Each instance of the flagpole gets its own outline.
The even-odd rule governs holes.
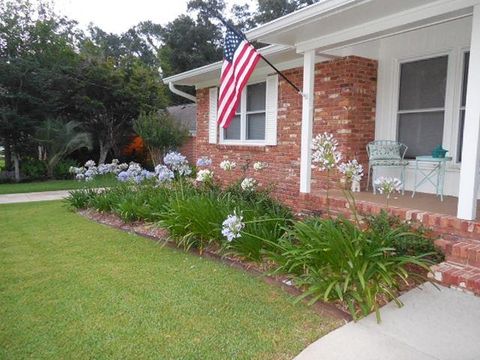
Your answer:
[[[279,75],[290,85],[296,90],[298,94],[304,96],[304,95],[300,89],[289,79],[276,67],[268,60],[261,54],[258,52],[259,56]],[[242,32],[236,29],[233,25],[224,20],[223,17],[219,14],[218,13],[214,15],[228,28],[232,30],[235,34],[241,37],[251,45],[253,46],[251,43]]]

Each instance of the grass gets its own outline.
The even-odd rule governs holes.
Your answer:
[[[291,298],[280,289],[239,270],[183,252],[163,247],[154,241],[97,224],[68,211],[60,202],[43,202],[0,205],[0,269],[0,359],[34,358],[39,359],[65,358],[74,359],[158,358],[171,359],[290,359],[311,342],[340,325],[337,321],[322,317],[302,303],[294,305]]]
[[[110,186],[117,181],[111,177],[97,177],[92,181],[87,183],[85,182],[73,180],[52,180],[35,182],[15,183],[8,183],[0,184],[0,194],[26,193],[29,192],[39,192],[61,190],[69,190],[82,188],[86,186],[93,187],[99,187]]]

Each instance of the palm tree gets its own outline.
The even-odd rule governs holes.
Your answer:
[[[47,170],[47,174],[49,178],[53,178],[53,170],[60,161],[73,152],[82,148],[88,148],[90,151],[92,147],[92,142],[90,134],[81,130],[81,124],[75,121],[69,121],[65,123],[59,119],[46,119],[37,129],[35,137],[39,144],[46,160]]]

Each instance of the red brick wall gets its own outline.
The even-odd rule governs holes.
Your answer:
[[[179,150],[181,154],[185,155],[190,164],[194,165],[195,164],[197,159],[196,152],[196,136],[189,136],[185,142],[180,148]]]
[[[314,135],[325,131],[333,133],[340,143],[340,149],[348,160],[356,157],[365,167],[366,161],[365,145],[374,138],[375,107],[377,66],[376,61],[352,56],[317,64],[315,70],[315,96]],[[212,158],[216,177],[226,183],[239,178],[242,170],[238,169],[231,173],[225,172],[217,167],[223,159],[235,160],[239,166],[247,161],[261,161],[269,163],[269,168],[261,172],[255,173],[255,178],[263,185],[274,184],[276,196],[290,205],[295,205],[299,193],[302,98],[284,80],[279,78],[279,93],[277,135],[277,146],[231,146],[208,143],[208,123],[209,93],[208,89],[197,90],[197,156],[207,155]],[[284,72],[297,86],[302,87],[303,68],[296,68]],[[312,190],[325,188],[325,177],[314,169],[312,175]]]

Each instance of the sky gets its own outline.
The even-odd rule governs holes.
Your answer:
[[[120,33],[127,30],[141,21],[151,20],[156,23],[165,24],[173,20],[179,15],[186,12],[188,0],[54,0],[55,7],[57,11],[79,22],[81,27],[85,28],[91,23],[95,24],[107,32]],[[243,4],[247,0],[228,0],[228,4],[238,3]]]

